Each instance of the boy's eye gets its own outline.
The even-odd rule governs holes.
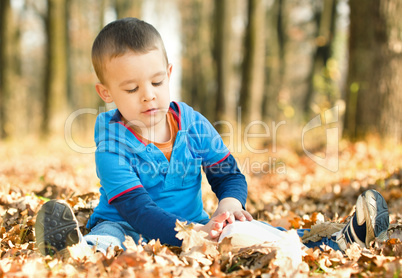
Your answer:
[[[138,87],[135,88],[131,90],[125,90],[129,93],[133,93],[137,91],[138,89]]]
[[[158,86],[161,86],[163,83],[163,79],[162,81],[154,83],[151,84],[156,87]]]

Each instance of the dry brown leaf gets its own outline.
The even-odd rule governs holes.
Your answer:
[[[98,180],[89,181],[88,177],[82,178],[76,173],[77,166],[65,157],[56,164],[54,159],[45,163],[39,159],[30,160],[20,159],[11,162],[7,159],[0,162],[0,237],[1,241],[0,256],[0,276],[11,277],[28,277],[33,273],[45,277],[210,277],[276,277],[317,275],[325,267],[330,277],[348,277],[352,276],[373,277],[398,277],[401,272],[402,257],[400,200],[402,195],[402,170],[397,168],[395,162],[388,162],[390,154],[380,152],[366,143],[344,145],[339,157],[340,173],[335,180],[309,160],[291,151],[286,151],[288,175],[264,175],[251,177],[250,200],[248,208],[256,219],[264,220],[274,225],[290,228],[291,224],[307,228],[319,219],[317,212],[322,212],[328,220],[340,222],[346,219],[353,209],[357,196],[370,187],[379,191],[387,201],[390,213],[389,242],[375,242],[377,247],[367,250],[351,245],[346,255],[328,248],[309,250],[298,268],[291,267],[286,258],[280,259],[275,250],[261,246],[235,251],[229,242],[217,246],[208,244],[189,231],[188,256],[179,256],[183,249],[162,245],[157,241],[151,241],[146,244],[140,244],[127,240],[127,252],[120,249],[110,249],[105,257],[101,252],[85,256],[78,251],[76,257],[65,262],[40,255],[34,248],[35,241],[33,228],[35,221],[35,213],[44,201],[29,192],[37,192],[47,196],[66,199],[79,189],[85,191],[86,195],[76,195],[69,199],[80,224],[84,226],[99,197],[99,193],[87,193],[89,185],[97,192]],[[80,172],[88,176],[93,175],[93,166],[88,171]],[[208,205],[209,213],[213,213],[214,206]],[[381,169],[376,166],[378,161],[382,164]],[[0,144],[0,152],[5,149]],[[213,203],[209,198],[205,203]]]
[[[330,260],[326,257],[321,258],[318,262],[318,263],[321,269],[325,271],[327,273],[332,273],[333,271],[334,270],[329,267],[332,265],[332,264]]]
[[[205,232],[201,231],[198,232],[193,229],[194,228],[194,224],[192,223],[187,225],[187,224],[188,223],[177,220],[176,223],[175,231],[177,231],[176,237],[181,240],[183,240],[182,247],[182,251],[186,252],[195,246],[202,246],[206,239],[204,238],[208,235]]]
[[[78,261],[90,258],[91,257],[95,254],[96,250],[95,250],[88,245],[84,244],[75,244],[75,245],[67,247],[68,250],[70,254],[71,258]]]
[[[336,223],[328,222],[324,222],[322,223],[316,223],[318,224],[312,226],[310,230],[311,231],[305,231],[303,236],[302,238],[302,242],[305,243],[310,242],[308,241],[316,242],[320,240],[324,237],[330,237],[336,232],[340,231],[345,225],[345,224]]]
[[[185,265],[183,261],[180,260],[176,254],[175,254],[169,249],[165,246],[158,252],[158,255],[168,261],[170,265],[179,266],[183,266]]]
[[[233,247],[231,243],[232,238],[226,237],[219,243],[218,247],[218,251],[222,257],[224,257],[228,256],[230,252],[231,252]]]
[[[402,242],[402,225],[400,226],[398,226],[392,229],[392,232],[390,236],[390,239],[400,239],[398,240]]]
[[[350,260],[355,261],[356,261],[361,257],[362,249],[357,243],[351,243],[348,249],[346,249],[345,253]]]

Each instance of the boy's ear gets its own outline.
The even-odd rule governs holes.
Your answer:
[[[167,71],[168,78],[170,78],[172,71],[172,64],[168,64]]]
[[[113,102],[113,99],[108,90],[103,84],[99,83],[98,82],[95,86],[96,90],[98,94],[104,102],[109,103]]]

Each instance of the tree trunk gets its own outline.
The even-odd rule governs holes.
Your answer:
[[[351,11],[350,15],[349,66],[346,97],[345,132],[344,134],[354,140],[361,138],[371,133],[379,134],[384,138],[390,137],[400,141],[402,133],[402,88],[401,84],[402,68],[402,22],[400,18],[402,11],[402,3],[398,0],[351,0],[350,5]]]
[[[19,68],[17,55],[18,35],[10,0],[0,0],[0,140],[12,134],[11,125],[11,116],[8,114],[12,112],[10,109],[9,102],[11,96],[14,92],[17,81],[17,76]]]
[[[304,101],[303,109],[306,117],[310,110],[310,106],[313,99],[315,90],[314,81],[316,75],[321,75],[323,68],[325,68],[328,60],[331,56],[331,52],[335,29],[336,11],[337,0],[325,0],[323,4],[322,10],[316,12],[317,29],[316,40],[315,38],[316,46],[316,50],[312,58],[313,59],[309,79],[309,84]],[[331,97],[328,95],[329,100]],[[330,94],[330,92],[326,93]]]
[[[264,83],[265,39],[264,33],[265,25],[265,9],[262,0],[248,0],[248,24],[246,28],[245,43],[244,42],[245,51],[245,55],[243,63],[242,81],[240,93],[239,106],[241,106],[242,118],[245,123],[249,123],[251,121],[261,119],[262,104]]]
[[[211,12],[212,2],[205,0],[199,0],[195,1],[181,1],[182,31],[182,78],[181,95],[182,99],[197,110],[201,112],[211,121],[214,119],[214,107],[211,103],[211,99],[214,99],[213,90],[211,84],[213,79],[214,73],[211,54],[211,23],[210,25],[212,10]]]
[[[275,0],[267,13],[266,38],[266,62],[263,103],[262,108],[262,113],[263,119],[276,119],[278,111],[277,105],[279,92],[282,84],[285,64],[285,38],[284,34],[282,8],[283,4],[283,0]]]
[[[222,120],[228,117],[229,109],[234,109],[229,104],[228,98],[230,95],[230,90],[231,78],[233,69],[231,59],[232,55],[231,46],[232,28],[231,24],[232,16],[232,10],[233,0],[220,0],[215,2],[215,24],[216,28],[214,44],[215,60],[217,71],[217,87],[215,113],[215,120]]]
[[[65,26],[67,25],[66,14],[66,0],[48,0],[48,12],[46,21],[47,35],[47,60],[45,82],[45,89],[43,114],[42,133],[45,135],[49,133],[50,129],[63,130],[63,115],[64,117],[67,109],[67,63],[66,40],[66,30]]]
[[[120,18],[131,17],[141,18],[142,11],[141,13],[142,5],[142,0],[115,0],[115,5],[117,16],[120,20]]]
[[[70,108],[74,110],[82,108],[98,108],[106,106],[99,96],[94,92],[94,82],[97,81],[94,74],[87,69],[92,68],[91,61],[91,54],[92,40],[82,40],[87,37],[94,38],[100,29],[103,28],[105,8],[109,5],[106,0],[102,0],[96,8],[93,8],[93,3],[89,1],[73,0],[68,0],[68,15],[67,17],[69,29],[69,39],[67,43],[69,57],[68,61],[69,67],[68,75],[69,79],[68,84],[71,91],[68,95]],[[93,117],[88,115],[83,115],[74,119],[74,125],[78,127],[77,133],[81,135],[89,134],[93,128]],[[99,29],[95,28],[99,26]]]

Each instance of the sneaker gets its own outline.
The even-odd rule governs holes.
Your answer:
[[[66,247],[79,243],[80,237],[78,222],[71,208],[66,202],[58,200],[52,200],[47,202],[42,206],[37,215],[35,226],[36,246],[43,255],[52,255],[59,254],[65,257],[69,255]]]
[[[337,236],[336,241],[340,249],[344,251],[347,249],[347,243],[357,242],[362,248],[369,248],[372,241],[378,238],[381,240],[387,240],[387,232],[389,225],[389,216],[387,204],[382,195],[377,191],[370,189],[361,194],[358,198],[356,204],[356,211],[352,218]]]

